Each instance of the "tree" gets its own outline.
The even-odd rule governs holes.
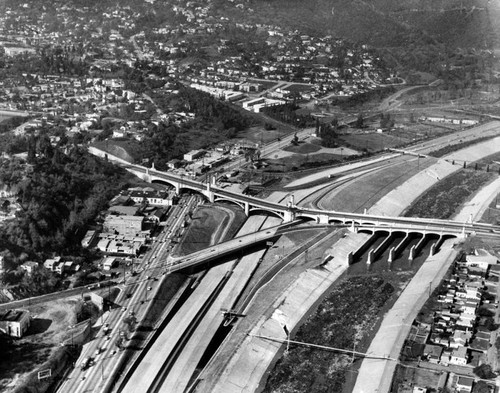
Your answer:
[[[484,379],[491,379],[496,378],[496,374],[492,371],[492,367],[488,364],[485,363],[474,368],[473,370],[474,372],[479,378]]]
[[[488,384],[484,381],[479,381],[474,384],[474,389],[473,387],[472,393],[490,393],[490,388]]]
[[[362,113],[358,114],[357,121],[356,119],[355,126],[357,128],[363,128],[364,126],[364,119]]]

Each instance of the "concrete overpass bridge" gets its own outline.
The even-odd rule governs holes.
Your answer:
[[[210,203],[225,201],[239,205],[248,216],[253,212],[264,212],[277,216],[282,219],[284,223],[289,223],[299,219],[311,220],[319,224],[339,224],[352,226],[353,230],[363,228],[368,231],[369,228],[381,230],[395,230],[417,232],[424,234],[429,232],[461,237],[465,237],[474,233],[485,233],[491,236],[500,237],[500,227],[489,224],[466,222],[468,223],[435,219],[382,216],[334,211],[327,211],[302,207],[294,204],[293,194],[285,205],[226,190],[216,186],[214,177],[205,183],[168,172],[157,171],[153,168],[147,168],[137,165],[120,163],[127,170],[148,182],[167,184],[174,187],[179,194],[183,189],[197,192],[205,196]]]
[[[352,252],[347,256],[346,264],[353,264],[360,255],[368,252],[368,263],[374,262],[392,244],[396,244],[390,251],[390,261],[396,259],[414,238],[419,240],[410,248],[410,261],[418,254],[426,243],[431,242],[431,254],[435,253],[446,239],[463,237],[463,229],[447,230],[436,225],[418,226],[409,227],[404,225],[382,226],[384,225],[374,226],[368,225],[360,226],[337,225],[356,233],[366,233],[373,235],[371,239],[362,245],[359,249]],[[283,224],[232,239],[212,246],[185,256],[177,257],[168,256],[167,263],[169,273],[187,269],[192,269],[207,265],[219,259],[233,254],[237,254],[246,249],[267,243],[276,239],[282,235],[297,230],[304,230],[308,227],[296,227],[302,220]],[[372,246],[376,237],[386,237],[377,247]],[[323,227],[330,227],[328,224]]]

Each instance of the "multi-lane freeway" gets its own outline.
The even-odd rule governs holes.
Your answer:
[[[164,262],[165,252],[173,247],[172,238],[175,233],[180,230],[186,214],[196,206],[197,197],[189,196],[182,199],[181,204],[172,208],[165,223],[165,229],[154,239],[150,249],[143,258],[136,276],[126,276],[120,287],[120,293],[115,301],[115,306],[111,308],[106,319],[102,321],[101,328],[89,343],[85,345],[75,367],[68,375],[58,389],[60,393],[105,392],[110,390],[120,369],[124,367],[123,363],[125,358],[123,349],[127,344],[127,339],[132,338],[124,322],[125,317],[131,319],[135,318],[138,324],[147,314],[149,304],[154,297],[163,277],[166,272]]]

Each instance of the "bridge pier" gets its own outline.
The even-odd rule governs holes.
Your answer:
[[[414,245],[410,248],[409,253],[408,260],[412,262],[415,257],[415,249],[416,245]]]
[[[354,260],[353,253],[352,251],[347,254],[347,264],[350,265],[352,264]]]
[[[244,207],[244,212],[247,217],[249,216],[249,214],[250,206],[248,202],[245,202]]]
[[[409,242],[411,239],[410,234],[408,233],[406,233],[406,235],[401,241],[394,249],[394,253],[393,256],[395,259],[399,255]]]
[[[349,229],[351,232],[356,233],[359,231],[357,229],[354,222],[353,220]]]
[[[283,222],[286,223],[294,221],[296,217],[295,218],[295,213],[294,211],[289,209],[284,212]]]
[[[367,265],[371,265],[374,261],[374,249],[372,249],[368,252],[367,259]]]
[[[392,263],[395,257],[395,247],[392,247],[389,251],[388,259],[388,263]]]
[[[426,241],[426,234],[424,233],[422,238],[415,246],[415,256],[421,251]]]
[[[327,215],[318,215],[317,218],[316,222],[320,224],[328,224],[329,222],[329,216]]]
[[[430,248],[429,257],[431,257],[436,254],[436,249],[437,243],[433,243],[435,244],[432,244]]]
[[[387,238],[373,251],[373,257],[374,261],[387,249],[388,245],[393,241],[393,237],[392,234],[389,234]]]

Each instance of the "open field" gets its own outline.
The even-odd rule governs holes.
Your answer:
[[[308,91],[312,90],[313,86],[311,85],[293,84],[290,85],[286,87],[286,89],[292,92],[301,92]]]
[[[238,137],[232,142],[239,140],[246,140],[258,144],[267,143],[276,140],[281,137],[291,132],[291,128],[284,125],[277,124],[278,123],[273,121],[272,124],[277,128],[272,130],[266,130],[262,125],[250,127],[242,132],[238,133]]]
[[[287,146],[283,148],[284,151],[296,153],[301,154],[307,154],[314,153],[320,150],[321,150],[321,146],[317,145],[318,144],[304,143],[299,143],[299,145],[293,145]]]
[[[409,392],[413,390],[412,387],[415,386],[426,387],[432,391],[440,386],[443,389],[447,374],[440,371],[421,369],[417,369],[413,367],[406,367],[403,365],[398,365],[394,376],[392,388],[392,392],[403,392],[405,391]],[[408,390],[402,390],[406,388]]]
[[[249,82],[258,83],[262,85],[264,89],[265,90],[269,89],[277,85],[278,83],[274,81],[268,81],[260,80],[262,79],[257,80],[250,78],[249,77]]]
[[[367,133],[361,133],[345,134],[339,135],[339,144],[358,150],[370,152],[375,152],[390,148],[399,146],[401,142],[399,138],[388,134],[382,133],[371,132]]]
[[[225,239],[233,236],[245,220],[245,216],[241,209],[226,205],[224,208],[213,206],[203,206],[198,208],[193,214],[187,231],[179,245],[176,249],[176,255],[183,256],[201,250],[209,246]]]
[[[81,307],[81,300],[76,298],[68,298],[34,306],[28,308],[33,318],[32,324],[25,337],[11,341],[2,341],[2,356],[0,356],[0,391],[9,392],[26,384],[31,385],[36,381],[31,374],[42,368],[43,364],[50,360],[58,363],[68,356],[77,356],[77,350],[73,348],[66,349],[60,347],[60,344],[71,337],[67,327],[77,322],[77,314]]]
[[[139,146],[138,142],[130,140],[118,140],[110,139],[110,140],[98,142],[93,145],[98,148],[122,159],[135,164],[136,159],[142,154]]]

